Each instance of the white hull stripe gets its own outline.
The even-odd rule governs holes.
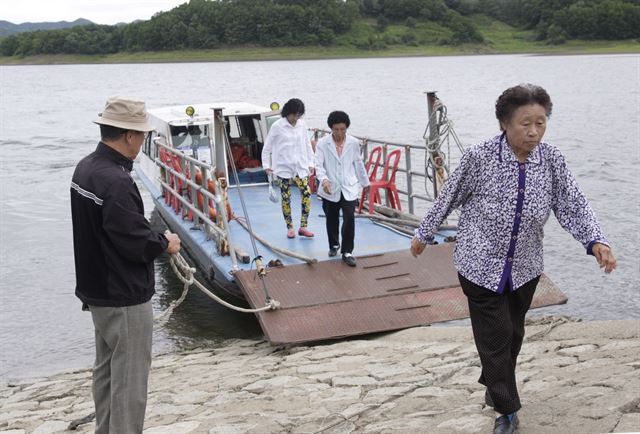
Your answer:
[[[103,200],[99,198],[94,194],[88,191],[81,188],[80,186],[73,182],[71,182],[71,188],[78,192],[81,195],[85,197],[94,201],[97,205],[102,206],[103,202]]]

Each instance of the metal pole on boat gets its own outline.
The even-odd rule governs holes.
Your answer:
[[[215,164],[215,170],[216,174],[223,173],[228,184],[228,180],[226,176],[225,144],[223,134],[225,126],[223,120],[222,108],[213,108],[214,112],[215,140],[214,144],[216,157]],[[236,271],[240,269],[237,262],[236,252],[233,245],[229,227],[228,218],[226,214],[226,205],[222,191],[222,183],[219,182],[216,194],[218,205],[218,213],[223,224],[223,228],[225,232],[230,257],[232,264],[232,270]]]
[[[225,174],[224,176],[227,177],[226,172],[225,146],[224,144],[223,131],[224,125],[222,122],[222,107],[213,107],[214,115],[214,141],[213,146],[210,147],[212,155],[212,159],[215,169],[214,176],[221,172]]]
[[[426,91],[427,96],[429,123],[429,134],[426,152],[429,152],[429,149],[434,147],[432,145],[436,144],[435,149],[439,148],[438,143],[440,134],[439,129],[439,125],[436,119],[437,113],[435,107],[438,100],[436,95],[436,91]],[[437,178],[437,173],[435,164],[432,164],[432,174],[433,194],[435,199],[438,195]]]
[[[264,277],[266,277],[266,270],[263,264],[261,255],[259,255],[253,231],[251,226],[251,222],[246,207],[246,203],[243,196],[241,185],[233,158],[230,162],[236,186],[236,190],[238,194],[244,215],[246,224],[250,237],[255,257],[254,262],[256,266],[257,275],[260,277],[265,295],[265,304],[271,304],[273,300],[270,295]],[[231,145],[225,128],[223,131],[224,125],[222,110],[214,110],[214,115],[216,127],[221,126],[221,128],[216,128],[216,132],[221,132],[222,140],[219,144],[226,147],[228,152],[228,155],[231,156]],[[244,226],[240,221],[236,219],[240,224]]]
[[[405,146],[405,162],[407,185],[407,190],[409,213],[414,214],[413,187],[413,182],[411,160],[411,146]]]

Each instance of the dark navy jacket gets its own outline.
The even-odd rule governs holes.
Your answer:
[[[95,151],[79,162],[73,175],[71,186],[71,204],[76,275],[76,296],[87,305],[118,307],[136,305],[148,301],[154,293],[154,259],[167,249],[168,242],[165,236],[153,231],[144,215],[143,203],[137,187],[130,174],[134,162],[100,141]]]

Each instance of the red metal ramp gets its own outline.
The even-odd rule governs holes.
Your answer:
[[[419,258],[413,258],[408,249],[384,254],[359,257],[357,267],[349,267],[339,259],[326,261],[311,265],[304,264],[268,269],[267,282],[271,297],[281,303],[281,309],[259,313],[258,318],[268,340],[273,344],[298,343],[393,330],[468,317],[467,301],[459,285],[457,273],[452,264],[453,243],[429,247]],[[253,308],[263,306],[265,297],[262,285],[255,272],[242,270],[236,274],[237,281],[249,303]],[[547,277],[543,276],[536,292],[532,307],[564,303],[567,299]]]

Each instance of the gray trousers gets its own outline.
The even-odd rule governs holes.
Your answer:
[[[146,407],[148,379],[151,361],[153,322],[153,314],[151,301],[139,305],[123,307],[106,307],[90,306],[95,331],[96,357],[93,372],[93,384],[92,389],[96,413],[96,434],[142,434]]]

